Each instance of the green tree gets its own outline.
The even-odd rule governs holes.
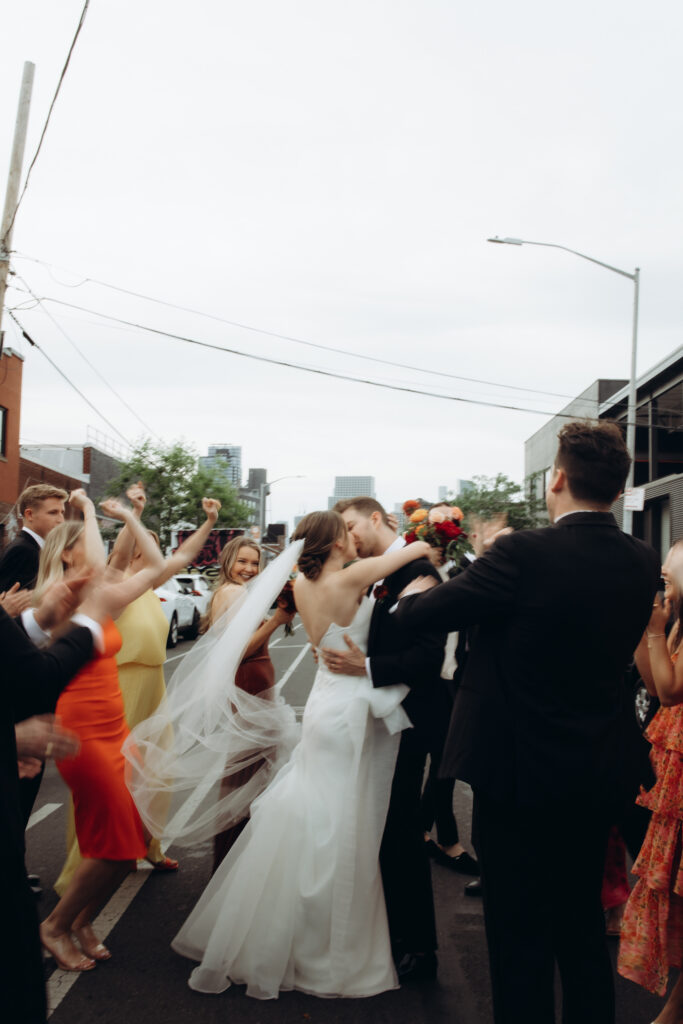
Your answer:
[[[500,472],[495,477],[477,476],[473,478],[473,486],[457,496],[455,502],[464,513],[465,519],[477,517],[483,520],[491,520],[505,515],[507,525],[516,530],[532,528],[546,524],[548,520],[544,502],[538,498],[535,477],[528,478],[525,486],[516,483]]]
[[[203,496],[218,498],[222,505],[216,526],[243,526],[249,523],[249,508],[239,500],[236,490],[226,479],[227,460],[222,460],[209,469],[199,465],[196,450],[179,442],[168,444],[155,444],[149,438],[134,447],[129,460],[121,464],[120,475],[110,482],[107,489],[108,495],[123,496],[131,484],[142,481],[148,496],[144,516],[144,524],[158,533],[164,550],[171,544],[171,531],[182,523],[199,526],[203,519],[201,500]]]

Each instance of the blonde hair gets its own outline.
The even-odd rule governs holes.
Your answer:
[[[34,510],[41,505],[43,501],[53,498],[66,502],[68,495],[67,491],[49,484],[38,484],[27,487],[20,495],[17,503],[20,514],[23,517],[27,508]]]
[[[64,571],[63,554],[72,548],[83,532],[84,526],[83,521],[67,521],[55,527],[49,534],[41,550],[38,573],[33,602],[37,604],[49,586],[64,577]]]

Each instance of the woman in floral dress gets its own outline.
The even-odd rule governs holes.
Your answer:
[[[679,541],[670,550],[661,570],[666,585],[663,604],[656,598],[649,624],[636,652],[637,667],[649,692],[660,699],[661,706],[645,733],[652,746],[651,757],[657,781],[649,791],[642,791],[637,802],[651,810],[652,816],[645,840],[632,872],[639,877],[628,901],[622,926],[618,965],[619,973],[652,992],[665,996],[671,966],[681,971],[683,962],[683,657],[678,659],[683,635],[683,541]],[[657,1017],[656,1024],[679,1024],[683,1019],[683,977],[680,973],[669,998]],[[667,640],[665,628],[673,612],[674,623]]]

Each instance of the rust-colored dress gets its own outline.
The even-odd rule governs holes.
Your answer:
[[[146,847],[141,820],[125,783],[123,758],[121,747],[129,732],[125,719],[115,656],[121,645],[121,638],[113,621],[109,620],[103,626],[105,650],[82,669],[63,692],[57,703],[56,712],[65,727],[78,735],[81,745],[77,756],[56,762],[58,769],[71,791],[74,805],[75,825],[81,857],[111,860],[135,860],[146,855]]]
[[[237,670],[235,681],[239,688],[253,695],[261,694],[274,686],[275,679],[273,666],[268,651],[268,639],[252,655],[242,661]],[[214,857],[212,873],[214,873],[245,827],[249,818],[245,818],[230,828],[216,835],[214,839]],[[262,762],[258,761],[222,781],[221,787],[228,790],[244,785],[248,780],[261,766]]]
[[[652,810],[652,816],[642,848],[633,868],[638,880],[629,898],[623,920],[617,970],[624,977],[661,996],[665,995],[670,967],[682,968],[683,964],[683,860],[682,837],[683,813],[683,703],[675,706],[659,708],[645,734],[652,745],[651,758],[656,777],[655,785],[648,791],[642,791],[636,802]]]

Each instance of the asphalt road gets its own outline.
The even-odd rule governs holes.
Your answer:
[[[287,993],[271,1003],[247,999],[242,988],[233,988],[218,997],[193,993],[186,984],[192,964],[169,949],[171,941],[201,893],[209,877],[211,858],[209,842],[194,847],[168,851],[180,860],[180,870],[174,874],[155,874],[143,867],[128,878],[102,912],[99,930],[113,953],[112,960],[81,976],[55,970],[53,960],[45,960],[52,1024],[184,1024],[303,1024],[434,1024],[438,1022],[492,1024],[481,901],[464,896],[464,878],[436,864],[432,867],[440,948],[438,981],[363,1000],[323,1000],[297,993]],[[69,795],[53,765],[49,764],[27,836],[27,870],[39,874],[46,890],[38,905],[41,916],[45,916],[57,900],[50,887],[59,873],[65,850],[65,803]],[[303,707],[316,670],[301,627],[290,637],[277,636],[270,646],[277,679],[287,678],[282,692],[294,707]],[[617,979],[617,1022],[644,1024],[654,1019],[661,1003],[631,983]],[[471,792],[465,784],[457,783],[455,799],[456,814],[463,841],[468,845],[471,811]],[[168,654],[167,679],[192,644],[184,641]]]

